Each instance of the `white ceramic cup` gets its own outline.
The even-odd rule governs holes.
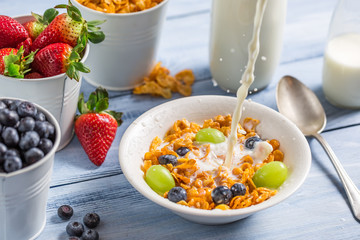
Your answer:
[[[36,104],[37,109],[45,114],[48,121],[54,125],[56,134],[53,149],[40,160],[33,164],[17,171],[10,173],[0,173],[0,240],[25,239],[34,239],[40,235],[46,224],[46,209],[48,196],[48,192],[51,178],[55,152],[59,145],[61,136],[60,126],[54,116],[44,108]],[[4,99],[11,99],[6,97]]]
[[[93,10],[82,5],[75,0],[70,1],[81,11],[83,18],[88,21],[95,20],[107,20],[100,26],[105,35],[105,40],[94,47],[88,57],[87,64],[92,71],[83,77],[86,81],[95,86],[101,86],[109,90],[126,90],[131,89],[142,82],[144,76],[148,75],[155,63],[157,51],[159,43],[162,26],[165,18],[166,8],[168,0],[165,0],[154,7],[140,12],[112,14]]]
[[[8,97],[21,98],[39,104],[48,110],[56,119],[59,122],[62,133],[61,140],[58,150],[64,148],[71,140],[74,133],[73,129],[74,117],[76,113],[78,97],[79,97],[81,82],[81,76],[79,82],[73,79],[69,79],[65,73],[50,77],[34,79],[22,79],[12,78],[0,75],[0,97]],[[31,16],[21,16],[14,18],[21,23],[24,23],[34,18]],[[89,46],[88,44],[81,62],[85,61],[89,53]]]
[[[213,0],[211,19],[210,50],[210,68],[213,78],[222,89],[235,93],[240,86],[240,81],[248,63],[248,46],[253,34],[254,17],[256,9],[256,0]],[[282,47],[283,32],[285,23],[287,0],[269,0],[266,7],[262,23],[260,34],[260,51],[255,66],[255,78],[250,90],[257,91],[265,88],[271,82],[280,58]]]

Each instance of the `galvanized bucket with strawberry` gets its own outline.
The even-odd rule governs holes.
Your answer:
[[[82,18],[80,11],[69,2],[68,4],[61,4],[45,11],[43,16],[33,13],[34,20],[28,22],[23,25],[11,17],[0,15],[0,74],[11,77],[18,78],[38,78],[49,77],[64,73],[69,77],[78,81],[80,77],[79,71],[86,73],[90,71],[84,64],[80,62],[84,50],[89,40],[93,43],[101,43],[105,38],[105,36],[98,26],[105,21],[87,21]],[[66,9],[66,13],[59,14],[57,9]]]

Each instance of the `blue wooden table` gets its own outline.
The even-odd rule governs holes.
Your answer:
[[[309,139],[313,160],[309,175],[302,187],[292,196],[280,204],[234,223],[220,226],[210,226],[195,224],[185,220],[144,198],[128,183],[121,170],[118,160],[118,148],[121,137],[128,126],[140,115],[151,108],[169,100],[147,96],[134,95],[129,91],[111,92],[110,107],[115,110],[124,112],[123,123],[117,131],[117,135],[105,162],[100,168],[91,164],[75,136],[67,147],[56,154],[47,210],[47,224],[39,239],[66,239],[65,227],[67,223],[57,217],[57,210],[60,205],[69,204],[75,209],[74,220],[80,220],[85,213],[95,211],[101,216],[102,224],[97,228],[102,240],[113,239],[272,239],[360,239],[360,226],[351,213],[346,196],[340,181],[326,154],[316,141]],[[355,183],[360,188],[360,159],[359,155],[360,143],[360,111],[340,109],[330,105],[325,99],[321,84],[323,56],[327,32],[333,10],[336,4],[336,0],[289,0],[288,5],[282,57],[273,81],[265,90],[249,96],[252,100],[276,109],[275,94],[276,84],[281,77],[288,74],[295,76],[312,89],[320,99],[326,111],[328,122],[323,134]],[[208,52],[211,0],[170,0],[158,55],[158,59],[174,73],[186,68],[193,69],[197,79],[193,87],[193,95],[215,94],[220,95],[233,95],[213,86],[209,69]],[[41,1],[0,0],[0,14],[12,16],[27,14],[31,11],[41,13],[47,8],[64,1],[55,0]],[[81,89],[87,96],[94,87],[83,81]],[[176,94],[173,99],[183,97]]]

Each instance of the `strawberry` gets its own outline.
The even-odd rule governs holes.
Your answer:
[[[121,119],[122,113],[106,110],[108,107],[108,94],[106,90],[100,87],[98,87],[95,91],[91,93],[87,102],[85,103],[83,94],[80,95],[78,105],[78,109],[81,115],[77,115],[75,119],[75,131],[80,143],[91,161],[96,165],[99,166],[104,162],[108,151],[116,135],[117,127],[121,125],[122,121]]]
[[[34,41],[46,27],[58,14],[59,12],[55,9],[53,8],[49,8],[51,9],[47,9],[44,13],[42,17],[41,15],[35,13],[31,13],[34,18],[34,20],[29,21],[23,24],[24,27],[27,31],[32,41]]]
[[[32,46],[32,50],[35,50],[43,48],[53,43],[60,43],[58,42],[66,43],[73,47],[79,45],[80,51],[77,50],[77,52],[81,52],[86,45],[88,39],[94,43],[98,43],[104,40],[105,36],[99,29],[101,29],[95,26],[104,22],[102,21],[94,21],[88,22],[82,18],[80,11],[69,2],[69,5],[58,5],[54,8],[66,8],[68,12],[59,15],[55,17],[53,21],[47,26],[35,40]]]
[[[35,56],[32,66],[33,70],[40,73],[45,77],[48,77],[60,74],[66,72],[70,78],[75,78],[78,82],[79,78],[78,71],[89,72],[90,70],[78,61],[80,60],[80,56],[77,52],[73,51],[73,49],[69,44],[63,43],[55,43],[47,46],[39,51]]]
[[[32,40],[30,37],[28,38],[22,42],[18,44],[16,48],[19,49],[20,49],[21,46],[23,46],[24,50],[24,56],[28,56],[26,55],[30,54],[30,49],[32,44]]]
[[[17,46],[17,44],[23,41],[29,37],[29,36],[25,28],[18,22],[14,19],[10,17],[2,15],[0,15],[0,49],[4,48],[9,47],[13,48]]]
[[[28,56],[24,57],[24,50],[22,46],[19,48],[21,49],[7,48],[0,49],[0,74],[7,76],[18,78],[23,78],[26,73],[32,71],[29,67],[34,57],[34,52],[30,53]]]
[[[37,72],[31,72],[27,74],[26,74],[24,78],[27,79],[32,79],[43,78],[44,76]]]

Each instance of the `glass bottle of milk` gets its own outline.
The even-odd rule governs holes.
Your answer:
[[[222,89],[232,92],[236,92],[241,85],[240,81],[243,73],[245,71],[248,60],[248,45],[252,37],[252,33],[257,0],[213,0],[211,18],[210,49],[210,69],[214,80]],[[285,23],[287,0],[271,0],[267,3],[260,33],[260,51],[255,66],[255,78],[250,90],[255,91],[265,88],[271,81],[279,61],[282,47],[283,31]]]
[[[353,108],[360,108],[360,0],[340,0],[333,14],[332,20],[330,25],[326,48],[324,54],[323,77],[323,88],[325,95],[329,102],[338,107]]]

